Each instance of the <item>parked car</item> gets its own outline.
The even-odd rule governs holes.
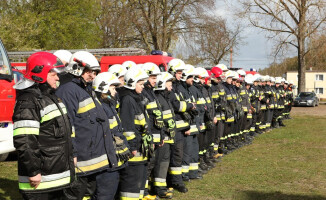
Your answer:
[[[296,98],[294,100],[294,106],[309,106],[314,107],[319,105],[319,99],[314,92],[300,92]]]

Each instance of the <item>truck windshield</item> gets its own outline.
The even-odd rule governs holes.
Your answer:
[[[11,77],[12,77],[12,72],[8,57],[5,49],[0,39],[0,79],[4,79],[3,78],[7,79]]]

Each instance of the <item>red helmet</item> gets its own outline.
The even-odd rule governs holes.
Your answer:
[[[55,70],[57,72],[63,72],[65,65],[60,61],[61,60],[51,53],[47,52],[38,52],[33,54],[28,58],[26,66],[26,72],[24,75],[25,78],[33,81],[39,83],[45,83],[47,79],[47,75],[51,70]]]
[[[221,68],[217,67],[213,67],[211,70],[212,76],[216,78],[218,78],[222,75],[223,71]]]

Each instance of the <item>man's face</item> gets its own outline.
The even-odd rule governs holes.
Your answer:
[[[59,80],[58,74],[56,72],[52,71],[50,71],[47,76],[47,82],[50,86],[51,88],[56,89],[57,87],[57,83]]]
[[[152,87],[155,87],[157,80],[157,75],[151,75],[150,77],[149,75],[148,81]]]
[[[248,84],[246,84],[246,89],[249,90],[250,89],[250,85]]]
[[[226,79],[226,82],[229,84],[233,83],[232,82],[232,77],[230,77]]]
[[[183,71],[180,70],[176,71],[175,76],[175,77],[177,80],[181,80],[182,76],[182,72]]]
[[[135,89],[136,93],[141,94],[142,90],[143,90],[145,81],[143,80],[141,80],[137,82],[136,85]]]
[[[188,85],[193,85],[193,80],[195,79],[191,76],[187,78],[186,83]]]
[[[121,84],[119,87],[120,87],[124,86],[125,80],[124,81],[124,76],[122,76],[118,78]]]
[[[109,91],[112,97],[114,97],[116,94],[117,93],[115,88],[117,87],[113,85],[110,85],[109,87]]]
[[[257,86],[258,84],[258,82],[256,80],[254,83],[254,86]]]
[[[172,89],[172,81],[170,81],[166,82],[166,83],[165,87],[166,85],[166,90],[169,91],[173,90]]]
[[[281,85],[278,83],[276,83],[275,86],[278,87]]]
[[[95,71],[89,70],[85,72],[81,75],[84,80],[88,83],[90,83],[94,80],[98,73],[98,71]]]

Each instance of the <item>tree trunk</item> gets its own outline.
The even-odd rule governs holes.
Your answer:
[[[305,76],[306,69],[305,66],[305,48],[304,39],[300,38],[299,37],[298,46],[298,92],[304,92],[306,91]]]

